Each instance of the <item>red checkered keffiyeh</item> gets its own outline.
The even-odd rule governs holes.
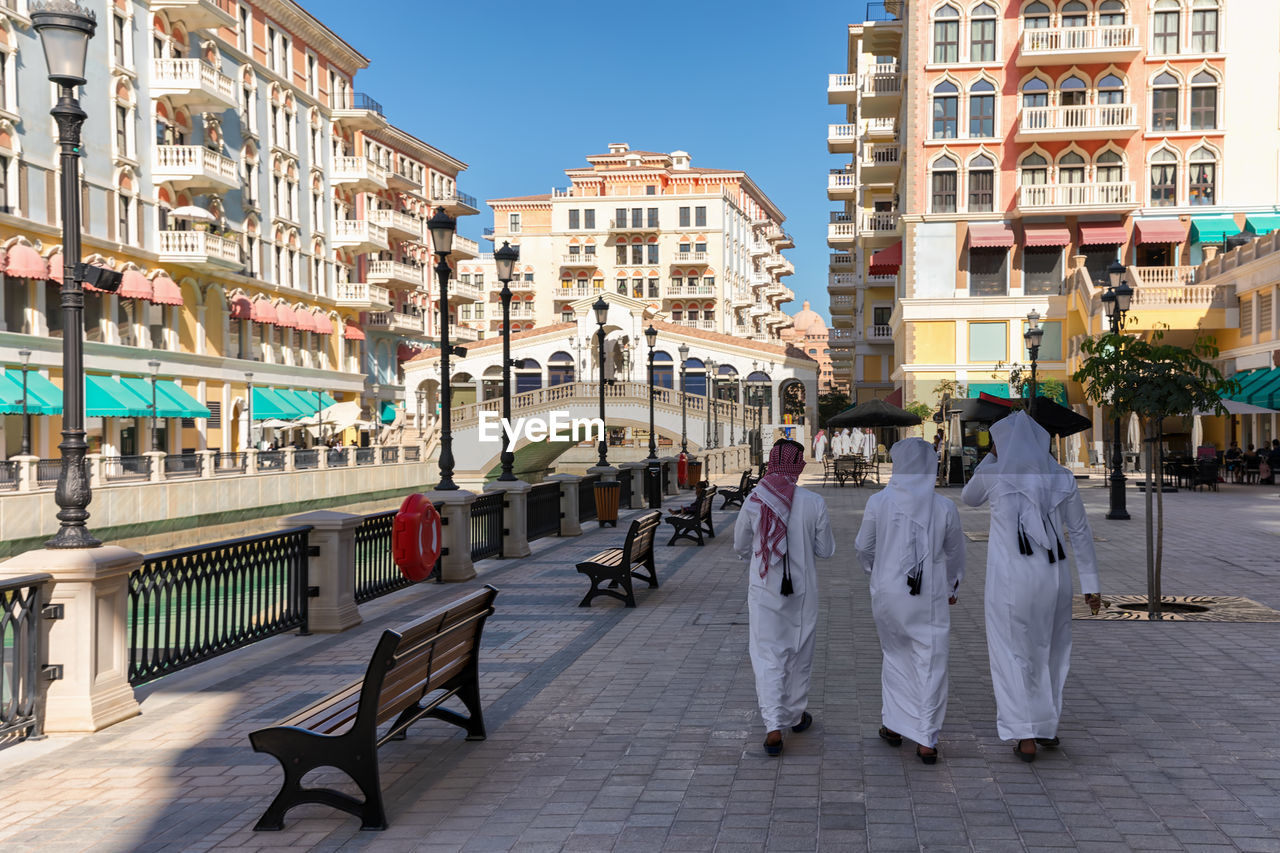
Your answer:
[[[750,498],[760,504],[760,526],[757,532],[754,554],[761,559],[760,576],[765,577],[769,569],[772,557],[780,560],[785,556],[788,521],[797,480],[805,465],[803,444],[788,440],[778,441],[772,448],[768,463],[768,472],[752,492]]]

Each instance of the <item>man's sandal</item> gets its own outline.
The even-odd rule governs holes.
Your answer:
[[[891,747],[900,747],[903,741],[902,736],[882,726],[878,732],[878,736],[887,742]]]

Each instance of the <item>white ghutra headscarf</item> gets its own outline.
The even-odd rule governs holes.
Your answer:
[[[899,570],[906,576],[913,595],[918,594],[924,569],[932,560],[932,528],[934,509],[934,490],[937,474],[937,456],[930,444],[917,436],[893,443],[890,453],[893,464],[892,474],[885,491],[893,512],[892,522],[889,526],[889,536],[882,553],[898,555]]]
[[[1074,477],[1052,458],[1049,451],[1050,435],[1024,411],[1018,411],[992,425],[990,432],[996,448],[996,458],[988,473],[992,479],[991,494],[1006,496],[1016,506],[1019,552],[1029,556],[1035,553],[1035,546],[1047,549],[1050,563],[1066,558],[1060,538],[1050,520],[1050,514],[1073,494],[1075,488]]]

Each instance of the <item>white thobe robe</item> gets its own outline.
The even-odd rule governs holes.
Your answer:
[[[976,468],[961,497],[967,505],[978,506],[991,499],[985,599],[985,612],[990,666],[997,705],[997,729],[1001,739],[1055,738],[1061,714],[1063,688],[1068,673],[1071,647],[1072,581],[1067,559],[1050,563],[1046,550],[1036,547],[1033,555],[1022,555],[1018,549],[1016,511],[1004,504],[1015,499],[992,494],[996,457],[988,455]],[[1064,532],[1070,534],[1070,552],[1074,558],[1082,593],[1095,593],[1100,590],[1092,531],[1072,473],[1055,465],[1070,484],[1071,496],[1048,514],[1048,521],[1067,547]]]
[[[949,639],[949,597],[953,595],[964,574],[964,539],[956,504],[944,497],[933,494],[934,509],[929,530],[931,562],[924,567],[920,595],[911,595],[902,566],[903,554],[885,544],[895,541],[889,526],[903,521],[893,510],[887,492],[878,492],[868,500],[855,544],[856,556],[870,576],[872,609],[883,652],[882,677],[882,722],[885,727],[926,747],[935,747],[947,708]]]
[[[826,434],[824,433],[818,436],[815,442],[814,451],[815,459],[821,460],[825,455],[828,442]]]
[[[767,733],[798,725],[806,708],[813,658],[819,594],[815,558],[830,558],[836,550],[824,500],[816,493],[797,486],[794,491],[787,532],[787,551],[793,595],[780,595],[783,567],[779,558],[772,559],[764,579],[760,577],[760,558],[754,554],[754,544],[760,521],[760,503],[748,499],[737,517],[734,538],[734,552],[749,563],[748,576],[749,651],[755,676],[758,702]]]
[[[876,454],[878,443],[875,434],[871,432],[862,434],[861,438],[862,442],[861,453],[867,460],[871,460]]]

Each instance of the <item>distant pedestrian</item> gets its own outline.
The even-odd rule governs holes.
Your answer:
[[[748,593],[749,649],[755,677],[758,702],[766,731],[764,749],[770,757],[782,754],[782,730],[788,728],[799,734],[812,724],[812,716],[806,709],[812,664],[818,608],[818,588],[815,558],[830,558],[836,550],[824,499],[816,493],[796,485],[804,464],[804,445],[785,439],[774,443],[768,461],[768,472],[750,494],[737,518],[733,550],[750,564]]]
[[[932,447],[920,437],[898,440],[892,448],[893,473],[886,488],[868,499],[854,547],[864,570],[869,573],[872,610],[883,652],[882,677],[882,725],[878,735],[892,746],[899,746],[904,736],[918,743],[916,753],[925,764],[937,763],[937,743],[947,706],[950,613],[947,605],[954,605],[965,566],[964,540],[957,508],[952,501],[934,492],[937,458]]]

